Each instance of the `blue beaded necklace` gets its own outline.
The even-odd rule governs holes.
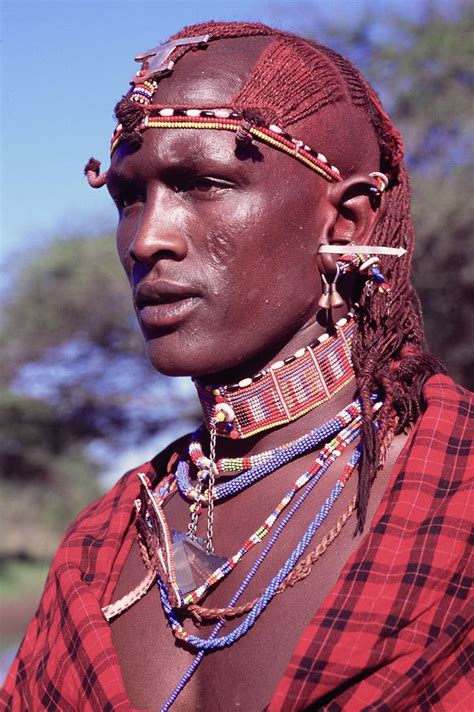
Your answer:
[[[217,502],[232,497],[282,466],[308,452],[315,449],[320,443],[328,440],[360,414],[360,400],[355,401],[338,413],[335,417],[294,441],[284,448],[275,448],[271,457],[255,466],[228,482],[223,483],[214,487],[214,501]],[[176,481],[181,495],[187,499],[194,500],[196,490],[193,486],[190,477],[190,468],[189,463],[184,457],[179,460],[175,475]]]
[[[163,609],[176,637],[199,650],[213,650],[232,645],[249,630],[274,596],[277,589],[280,584],[292,570],[311,542],[317,530],[329,513],[338,497],[344,488],[344,484],[339,479],[330,494],[321,507],[316,518],[312,522],[302,538],[278,573],[271,581],[254,607],[247,615],[242,623],[228,635],[215,639],[209,640],[186,634],[170,603],[166,588],[159,578],[158,582]],[[265,548],[245,579],[248,584],[288,523],[301,506],[303,502],[333,462],[329,461],[311,481],[279,525]],[[356,464],[360,456],[361,448],[360,443],[351,459],[351,464]],[[360,435],[360,430],[356,430],[352,436],[352,440]]]
[[[311,542],[316,532],[328,515],[345,485],[343,477],[336,484],[315,518],[287,560],[270,582],[244,620],[229,634],[221,636],[217,635],[224,624],[224,620],[220,621],[214,628],[209,638],[205,639],[186,633],[172,605],[164,582],[158,577],[157,583],[164,613],[176,637],[197,649],[197,655],[164,705],[162,711],[168,710],[194,673],[205,654],[231,645],[247,633],[271,601],[283,580],[291,573]],[[288,462],[313,449],[322,441],[327,440],[360,414],[360,403],[356,400],[330,421],[317,428],[307,435],[285,446],[278,448],[269,456],[232,480],[213,488],[215,502],[231,497]],[[228,604],[229,609],[235,605],[253,578],[285,527],[335,459],[330,457],[309,483],[275,530],[270,540]],[[189,464],[182,458],[178,464],[174,482],[182,495],[198,504],[197,497],[189,497],[189,490],[192,486],[189,471]],[[347,465],[355,467],[360,457],[361,442]],[[346,443],[350,442],[360,435],[360,428],[354,428]]]
[[[240,625],[227,635],[218,637],[219,632],[224,624],[224,620],[219,621],[214,628],[208,639],[202,639],[196,636],[186,636],[186,641],[199,651],[194,659],[163,706],[160,712],[167,712],[191,678],[206,653],[218,649],[232,645],[252,627],[257,619],[275,595],[280,584],[295,567],[298,560],[304,553],[311,542],[315,534],[329,513],[344,487],[343,481],[338,480],[332,491],[320,509],[316,518],[312,521],[304,535],[279,571],[266,588],[255,605]],[[325,472],[332,462],[328,462],[325,469],[321,470],[317,478],[313,479],[281,522],[265,548],[244,579],[228,605],[229,608],[235,606],[253,578],[285,527]],[[160,595],[164,612],[173,630],[179,630],[182,626],[176,617],[168,599],[166,589],[162,582],[158,580]],[[349,461],[350,466],[355,467],[359,461],[362,449],[361,441]],[[353,440],[360,433],[356,431],[353,436]]]
[[[295,498],[299,490],[306,486],[311,479],[317,476],[327,461],[331,463],[341,455],[351,440],[352,433],[359,430],[361,418],[357,416],[351,424],[347,426],[335,437],[326,444],[319,453],[314,462],[303,474],[299,476],[270,514],[244,542],[236,553],[219,564],[218,568],[212,572],[202,584],[197,586],[194,591],[189,591],[183,598],[184,605],[187,606],[200,600],[207,590],[226,577],[253,547],[260,544],[273,528],[285,510]]]

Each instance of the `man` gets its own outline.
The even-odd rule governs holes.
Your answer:
[[[8,709],[87,710],[174,709],[178,710],[409,709],[471,709],[468,681],[467,458],[471,440],[467,428],[468,395],[448,379],[435,359],[424,353],[420,308],[408,278],[414,238],[401,140],[370,87],[347,61],[329,49],[258,24],[212,23],[184,29],[165,46],[141,55],[130,93],[118,103],[110,170],[99,178],[97,161],[85,167],[92,185],[106,184],[118,208],[117,250],[131,283],[136,310],[151,362],[161,373],[195,378],[206,425],[120,480],[111,492],[82,513],[66,534],[50,572],[38,615],[30,626],[6,684],[3,699]],[[356,506],[357,524],[344,526]]]

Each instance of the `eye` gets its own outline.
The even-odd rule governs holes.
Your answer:
[[[191,184],[189,190],[195,190],[201,192],[209,192],[213,190],[221,189],[224,187],[222,181],[217,181],[204,177],[196,178]]]
[[[146,197],[143,193],[136,191],[128,191],[120,194],[113,199],[118,209],[121,214],[125,214],[131,209],[146,202]]]
[[[223,179],[205,176],[183,176],[181,179],[174,182],[173,187],[174,191],[178,193],[185,193],[197,196],[201,194],[206,195],[209,197],[216,196],[233,187],[232,183]]]

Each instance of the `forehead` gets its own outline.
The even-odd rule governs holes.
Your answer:
[[[207,48],[189,52],[176,63],[170,76],[162,78],[151,102],[165,106],[207,108],[220,107],[233,108],[233,100],[242,91],[268,45],[276,40],[272,37],[248,37],[246,38],[224,39],[209,43]],[[169,161],[183,164],[205,160],[215,152],[215,162],[225,163],[220,157],[226,155],[225,161],[239,165],[235,150],[235,136],[224,131],[204,129],[183,129],[169,128],[144,131],[145,144],[139,152],[141,156],[146,152],[160,160],[164,157]],[[351,154],[344,164],[355,166],[352,156],[355,141],[346,141],[347,125],[352,121],[343,121],[345,128],[338,129],[340,105],[329,105],[310,118],[294,124],[289,132],[298,139],[302,139],[314,149],[328,157],[329,162],[341,167],[334,158],[334,143],[344,144],[344,152]],[[258,146],[256,153],[258,161],[252,159],[245,161],[256,169],[264,167],[268,170],[274,167],[280,174],[299,174],[304,182],[310,170],[288,156],[254,141]],[[124,145],[112,161],[113,166],[117,166],[117,160],[134,153]],[[258,76],[253,74],[252,84],[258,84]]]
[[[154,101],[161,104],[186,104],[203,106],[206,102],[211,103],[221,102],[225,105],[230,103],[248,79],[263,50],[273,39],[268,37],[249,37],[247,38],[224,39],[210,43],[206,48],[189,52],[175,64],[171,75],[160,80],[158,89],[154,97]]]

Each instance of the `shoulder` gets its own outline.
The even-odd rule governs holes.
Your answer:
[[[114,680],[113,699],[122,701],[124,695],[115,685],[116,676],[121,674],[113,666],[114,653],[108,624],[102,614],[101,607],[110,600],[134,533],[133,520],[133,504],[139,492],[138,472],[145,472],[153,482],[165,476],[170,458],[183,443],[181,438],[164,450],[151,461],[129,471],[105,494],[82,511],[66,532],[52,562],[38,610],[25,635],[7,679],[3,695],[9,709],[43,709],[44,699],[51,700],[50,687],[60,700],[54,709],[82,709],[82,690],[78,685],[79,671],[84,672],[84,679],[90,684],[90,670],[103,666],[104,660],[111,661],[112,667],[106,677],[96,681],[94,695],[103,694],[103,700],[110,700],[110,689],[100,687],[108,680]],[[61,669],[61,692],[52,685]],[[103,701],[96,708],[104,709],[113,703]]]
[[[434,473],[451,473],[450,479],[456,480],[473,472],[474,446],[474,396],[471,392],[456,384],[447,375],[436,375],[429,379],[424,386],[425,409],[414,429],[408,449],[410,456],[409,460],[413,468],[421,469],[425,472],[427,468]]]
[[[376,528],[382,535],[391,522],[397,537],[424,537],[433,535],[432,546],[436,546],[435,539],[442,536],[453,539],[452,532],[456,530],[455,540],[463,547],[469,541],[470,523],[470,504],[474,475],[474,405],[473,394],[455,383],[446,375],[436,375],[429,379],[424,386],[425,407],[423,413],[416,423],[395,466],[391,483],[384,497],[387,507]]]
[[[441,539],[450,540],[448,549],[455,558],[462,558],[469,544],[471,528],[471,504],[474,475],[474,408],[473,395],[444,375],[436,375],[429,379],[424,385],[424,408],[421,417],[417,420],[395,465],[389,485],[386,489],[373,532],[378,545],[386,548],[388,539],[393,536],[392,545],[397,551],[402,539],[407,540],[407,547],[427,552],[436,550]]]
[[[466,426],[473,426],[473,417],[474,393],[455,383],[449,376],[442,374],[438,374],[428,379],[425,384],[423,390],[426,403],[426,408],[425,415],[430,409],[430,415],[437,411],[446,415],[449,422],[453,422],[460,423],[465,422]]]
[[[68,563],[83,560],[85,548],[97,552],[105,546],[111,546],[114,550],[119,547],[127,533],[133,520],[134,502],[139,495],[140,485],[138,474],[145,473],[151,481],[155,483],[165,476],[167,471],[170,460],[182,448],[188,437],[187,435],[173,442],[151,460],[143,463],[125,473],[110,490],[92,503],[81,512],[66,531],[53,562],[56,566],[67,559]]]

